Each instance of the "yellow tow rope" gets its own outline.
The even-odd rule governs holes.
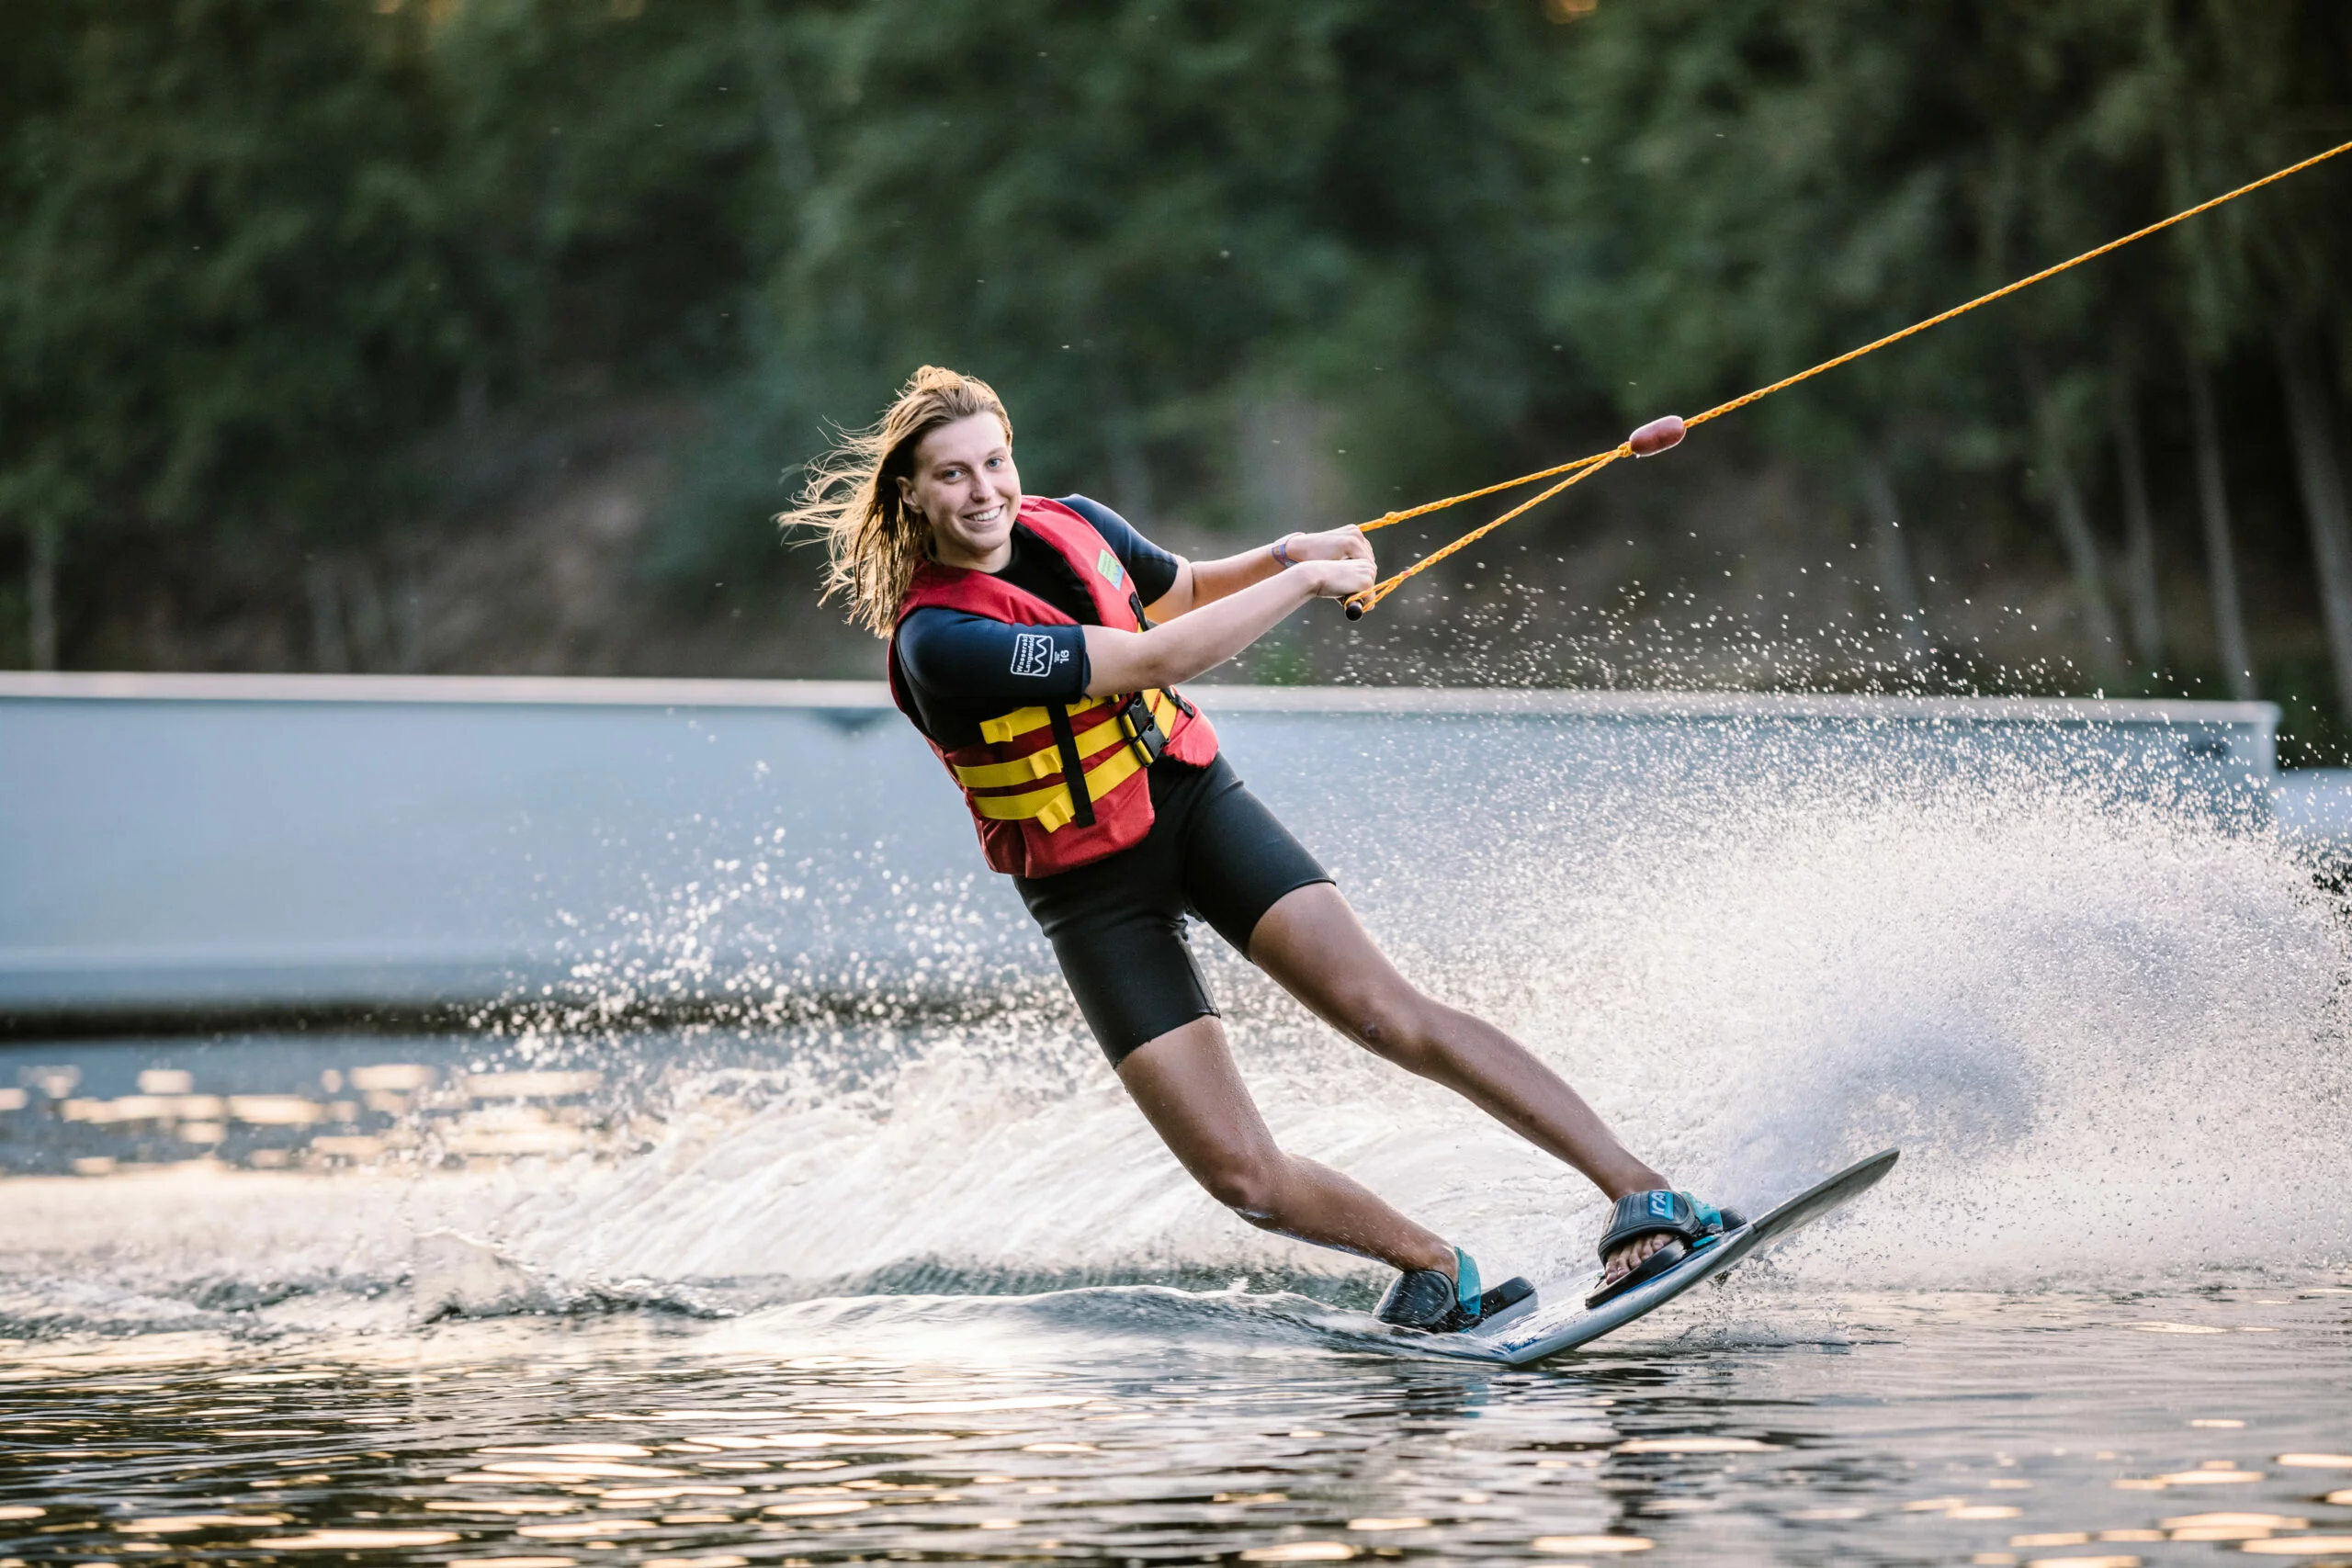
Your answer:
[[[1622,457],[1651,456],[1679,444],[1684,432],[2095,259],[2352,150],[2347,141],[2241,186],[1778,381],[1720,404],[1685,421],[1670,415],[1644,425],[1614,448],[1478,489],[1397,512],[1362,525],[1369,532],[1529,483],[1554,479],[1558,481],[1344,603],[1349,619],[1360,618],[1405,581]]]

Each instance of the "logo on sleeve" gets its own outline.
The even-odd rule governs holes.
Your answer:
[[[1098,573],[1115,588],[1122,582],[1123,570],[1117,558],[1108,547],[1101,551],[1095,565]]]
[[[1045,677],[1055,665],[1067,660],[1069,652],[1056,649],[1054,638],[1048,633],[1023,631],[1016,634],[1010,672],[1017,676]]]

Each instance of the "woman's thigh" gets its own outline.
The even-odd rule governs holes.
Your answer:
[[[1394,1015],[1419,1000],[1419,995],[1382,951],[1338,888],[1328,882],[1297,887],[1277,901],[1258,922],[1248,947],[1248,957],[1306,1006],[1352,1039],[1379,1048],[1382,1032],[1395,1030]]]
[[[1218,1018],[1204,1016],[1155,1039],[1126,1055],[1117,1067],[1118,1076],[1139,1109],[1189,1172],[1204,1186],[1223,1196],[1223,1188],[1279,1156],[1277,1145],[1236,1066]]]

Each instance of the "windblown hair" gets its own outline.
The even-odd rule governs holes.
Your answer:
[[[933,429],[981,412],[995,414],[1012,439],[1012,423],[998,394],[984,381],[943,367],[925,366],[915,371],[880,419],[867,428],[842,433],[834,447],[812,463],[797,504],[775,517],[780,527],[821,530],[830,558],[824,598],[845,594],[853,621],[888,637],[914,571],[931,542],[928,523],[902,503],[898,479],[911,476],[915,446]]]

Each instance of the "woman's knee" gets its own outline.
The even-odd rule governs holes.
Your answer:
[[[1284,1156],[1277,1150],[1236,1151],[1223,1154],[1199,1172],[1200,1183],[1216,1201],[1250,1223],[1262,1225],[1272,1223],[1278,1213],[1284,1172]]]
[[[1353,997],[1343,1015],[1350,1033],[1360,1044],[1395,1065],[1418,1072],[1427,1066],[1442,1045],[1442,1007],[1407,985]]]

